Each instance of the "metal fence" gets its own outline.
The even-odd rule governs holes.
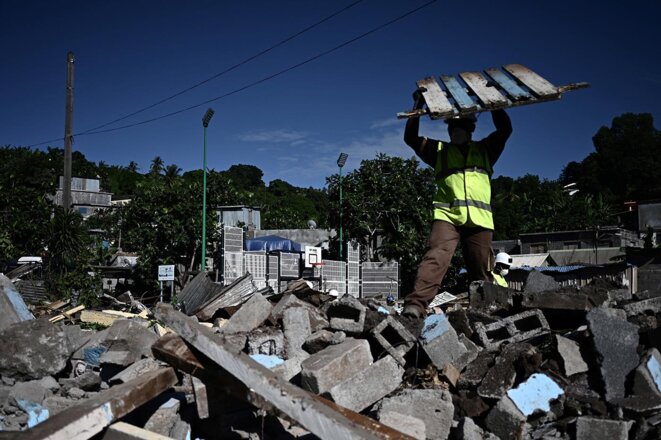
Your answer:
[[[386,297],[392,294],[395,298],[399,298],[399,266],[398,262],[362,262],[361,267],[362,298],[368,298],[378,296]]]

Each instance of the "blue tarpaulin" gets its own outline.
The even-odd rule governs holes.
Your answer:
[[[264,236],[249,240],[246,240],[246,251],[289,251],[300,252],[302,248],[300,244],[288,239],[274,235],[267,236]]]

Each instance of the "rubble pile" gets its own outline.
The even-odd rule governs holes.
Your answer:
[[[90,438],[100,433],[104,438],[367,438],[466,439],[652,439],[661,438],[661,362],[658,320],[661,314],[661,292],[636,292],[598,280],[583,288],[562,287],[545,275],[532,271],[522,293],[483,282],[471,284],[469,292],[431,309],[423,321],[400,316],[397,307],[375,299],[359,300],[348,295],[338,298],[314,290],[303,280],[292,281],[283,294],[256,289],[248,275],[223,288],[200,275],[181,292],[178,308],[160,302],[150,310],[133,303],[137,313],[105,311],[53,311],[37,320],[26,314],[10,284],[2,284],[0,301],[17,312],[0,322],[0,432],[22,430],[24,438]]]

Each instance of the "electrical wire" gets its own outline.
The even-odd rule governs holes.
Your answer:
[[[80,134],[86,134],[136,115],[173,99],[222,76],[242,66],[298,37],[350,9],[365,0],[357,0],[352,3],[336,11],[324,18],[269,47],[239,62],[212,76],[148,106],[142,108],[119,118],[95,127],[88,129]]]
[[[225,98],[249,89],[270,80],[310,63],[364,38],[406,18],[438,1],[439,0],[431,0],[363,33],[327,50],[289,67],[221,95],[187,107],[175,111],[138,122],[117,127],[101,130],[88,131],[75,134],[74,136],[91,135],[105,133],[122,130],[146,124],[177,115]],[[28,146],[33,147],[43,145],[57,140],[61,140],[62,138],[55,139]]]

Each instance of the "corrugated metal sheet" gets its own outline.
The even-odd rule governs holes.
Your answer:
[[[215,283],[208,279],[205,273],[201,272],[185,285],[179,296],[179,302],[183,304],[184,311],[189,315],[195,314],[198,310],[200,306],[213,297],[223,289],[223,285],[219,283]]]
[[[531,254],[511,255],[512,261],[512,268],[523,267],[536,267],[547,266],[548,264],[547,260],[549,256],[549,253],[541,253],[537,254]]]
[[[44,282],[39,280],[17,280],[15,283],[16,288],[26,302],[32,304],[40,304],[48,301],[48,294],[44,286]]]
[[[610,248],[584,249],[560,250],[553,250],[549,251],[550,258],[556,265],[561,266],[573,265],[578,263],[585,264],[610,264],[618,261],[620,257],[624,257],[626,252],[618,247],[608,247]]]

